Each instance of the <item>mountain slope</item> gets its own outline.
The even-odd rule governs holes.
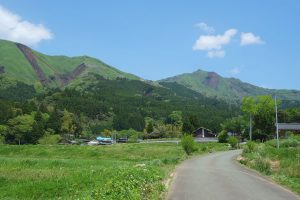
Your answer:
[[[240,101],[243,97],[247,96],[270,95],[277,95],[280,99],[289,100],[300,100],[300,91],[294,90],[283,90],[267,89],[255,86],[248,83],[243,82],[238,79],[232,78],[225,78],[221,76],[214,72],[209,72],[198,70],[192,73],[187,73],[172,77],[164,79],[159,81],[159,83],[170,82],[175,82],[193,90],[202,94],[209,97],[215,97],[219,99],[223,99],[229,101]]]
[[[134,75],[123,72],[106,64],[99,60],[86,56],[71,57],[63,56],[50,56],[37,52],[22,44],[12,42],[3,40],[0,40],[0,74],[4,74],[11,77],[28,84],[37,84],[39,83],[45,86],[65,86],[73,81],[90,73],[95,73],[109,79],[115,79],[119,77],[135,80],[140,79],[140,78]]]

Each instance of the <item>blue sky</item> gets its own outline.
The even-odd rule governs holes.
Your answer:
[[[1,0],[0,19],[0,38],[15,40],[19,40],[46,54],[75,56],[80,55],[87,55],[95,57],[121,70],[132,73],[147,79],[157,80],[182,73],[192,72],[198,69],[209,71],[214,71],[226,77],[235,77],[247,82],[260,86],[271,88],[300,89],[300,83],[299,79],[300,71],[300,1],[296,0],[266,0],[238,1],[220,0],[200,1],[154,0],[150,1],[140,0],[79,1],[65,0],[56,1],[20,0]],[[17,21],[15,27],[11,28],[2,24],[12,23],[4,17],[12,18]]]

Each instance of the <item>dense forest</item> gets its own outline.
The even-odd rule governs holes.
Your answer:
[[[166,137],[177,136],[183,132],[191,132],[201,126],[207,127],[216,132],[220,131],[220,124],[226,119],[238,115],[239,111],[238,107],[213,98],[208,98],[181,85],[174,83],[162,83],[158,85],[143,81],[120,78],[113,80],[106,79],[99,75],[93,74],[89,74],[83,82],[71,85],[63,89],[55,88],[45,88],[42,90],[36,91],[35,87],[4,76],[0,76],[0,133],[2,142],[13,144],[21,144],[36,143],[45,136],[58,135],[62,138],[90,138],[98,135],[102,135],[110,131],[120,131],[130,129],[141,134],[144,137]]]

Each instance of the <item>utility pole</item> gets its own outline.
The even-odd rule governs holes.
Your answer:
[[[277,149],[279,149],[279,135],[278,120],[278,111],[277,102],[277,98],[275,94],[275,103],[276,117],[276,133],[277,145]]]
[[[250,141],[252,141],[252,116],[250,112],[250,125],[249,129],[250,127],[249,133],[250,137]]]

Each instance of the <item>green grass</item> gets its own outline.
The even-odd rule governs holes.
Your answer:
[[[127,73],[121,71],[108,65],[97,59],[91,57],[85,56],[70,57],[64,56],[49,56],[38,52],[33,50],[34,55],[35,54],[38,63],[42,70],[48,78],[56,73],[61,75],[70,73],[72,71],[80,64],[85,63],[88,67],[83,76],[90,72],[98,74],[106,78],[110,79],[114,79],[118,77],[123,77],[129,79],[135,80],[139,80],[140,78],[134,75]],[[0,40],[0,66],[5,66],[5,74],[18,80],[24,82],[28,84],[36,84],[38,81],[36,74],[32,67],[20,50],[19,50],[14,42],[4,40]],[[52,84],[55,86],[55,83]]]
[[[31,66],[27,61],[25,57],[17,47],[14,43],[8,41],[2,40],[0,40],[0,66],[4,66],[5,68],[5,72],[8,76],[16,78],[17,80],[32,84],[38,81],[34,71]]]
[[[168,178],[175,165],[179,164],[183,160],[187,158],[181,146],[171,143],[163,144],[127,144],[107,146],[54,146],[30,145],[18,146],[0,145],[0,199],[163,199],[166,190],[164,185],[163,180]],[[226,150],[226,145],[214,143],[215,144],[197,144],[199,150],[194,154],[202,154],[209,151]]]
[[[270,177],[279,183],[288,187],[292,190],[300,194],[300,137],[298,137],[299,143],[295,143],[295,139],[281,140],[280,142],[282,145],[278,151],[275,147],[275,141],[270,141],[265,144],[255,144],[254,147],[252,142],[250,150],[248,146],[245,146],[243,153],[244,160],[242,160],[242,163]]]

